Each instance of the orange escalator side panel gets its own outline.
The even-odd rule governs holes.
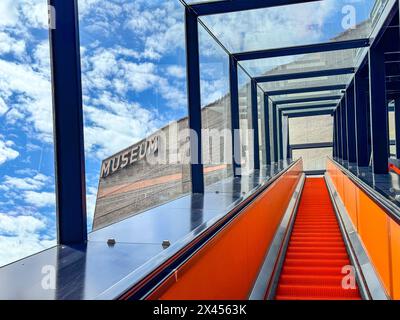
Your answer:
[[[302,166],[301,161],[276,181],[210,241],[206,244],[161,285],[155,291],[148,299],[174,300],[175,299],[202,299],[206,300],[217,299],[247,299],[280,221],[286,209],[302,172]]]

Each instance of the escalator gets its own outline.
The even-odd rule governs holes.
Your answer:
[[[329,194],[324,178],[320,177],[308,177],[306,180],[292,231],[275,293],[275,300],[334,300],[361,299],[360,293],[356,284],[348,288],[342,285],[343,280],[350,269],[351,264]]]

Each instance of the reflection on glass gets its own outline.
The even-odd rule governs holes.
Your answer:
[[[239,102],[239,104],[241,143],[242,150],[241,155],[241,169],[243,175],[247,175],[251,173],[254,169],[253,142],[253,138],[254,134],[252,123],[251,95],[251,80],[247,73],[240,67],[238,69]]]
[[[303,159],[303,167],[304,171],[326,170],[326,165],[327,157],[332,157],[332,148],[320,148],[316,149],[300,149],[292,151],[293,159],[294,160],[301,158]]]
[[[27,1],[8,1],[2,0],[0,17],[0,139],[0,267],[7,264],[50,247],[56,243],[54,162],[53,143],[51,80],[47,18],[47,0]]]
[[[105,0],[91,1],[79,0],[81,52],[83,78],[86,162],[87,180],[88,230],[97,229],[178,197],[190,191],[190,167],[188,163],[188,127],[186,93],[186,82],[183,10],[182,5],[179,1],[163,1],[139,2],[132,0],[122,2]]]
[[[229,56],[201,25],[199,31],[200,65],[201,94],[202,116],[202,140],[204,172],[205,184],[207,185],[233,175],[232,166],[232,158],[231,153],[232,147],[231,128],[229,82]]]
[[[333,117],[329,115],[323,115],[319,116],[306,117],[294,118],[289,118],[289,140],[291,145],[302,144],[318,143],[323,142],[333,142]]]
[[[232,52],[239,52],[286,47],[332,41],[366,38],[370,35],[375,21],[379,18],[387,1],[375,0],[356,1],[348,0],[326,0],[282,6],[201,17],[201,19],[220,40],[225,47]]]

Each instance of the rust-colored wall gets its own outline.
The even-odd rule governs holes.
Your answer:
[[[251,290],[272,240],[285,211],[303,170],[301,160],[271,185],[241,213],[233,220],[214,238],[209,242],[185,264],[180,268],[152,294],[151,299],[247,299]]]
[[[389,217],[385,211],[369,198],[367,194],[354,184],[335,164],[332,160],[328,160],[327,169],[338,193],[344,203],[353,224],[358,233],[379,276],[386,289],[387,293],[394,299],[400,299],[400,228],[399,224]]]

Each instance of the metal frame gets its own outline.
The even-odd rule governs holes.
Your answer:
[[[254,169],[258,170],[259,168],[260,170],[260,164],[259,141],[259,126],[258,121],[259,115],[258,108],[257,83],[253,78],[251,81],[251,98],[252,120],[252,126],[254,134],[253,137],[253,155]]]
[[[304,117],[316,116],[323,115],[333,115],[334,109],[327,109],[323,110],[306,110],[294,112],[292,113],[288,112],[284,112],[283,115],[285,115],[289,118]]]
[[[327,114],[334,114],[334,155],[341,160],[357,161],[358,166],[365,166],[369,164],[368,139],[369,134],[371,139],[372,165],[374,173],[388,173],[389,140],[388,135],[386,94],[395,99],[396,119],[396,128],[400,128],[400,101],[397,81],[392,81],[385,86],[385,73],[384,54],[387,49],[397,45],[389,36],[386,28],[395,14],[387,5],[384,11],[391,10],[386,20],[378,25],[371,38],[322,43],[310,45],[235,53],[229,56],[230,62],[230,86],[233,165],[235,176],[240,170],[241,147],[239,135],[234,131],[240,129],[237,71],[238,61],[358,48],[368,47],[368,60],[361,65],[368,67],[368,75],[352,68],[343,68],[257,77],[252,79],[252,121],[255,132],[254,147],[254,163],[256,169],[260,167],[259,160],[257,83],[354,73],[354,88],[346,84],[278,90],[265,92],[264,99],[266,164],[283,157],[283,147],[281,127],[282,116],[294,117]],[[86,243],[87,239],[85,172],[81,76],[79,45],[79,26],[77,6],[77,0],[48,0],[57,13],[57,28],[50,30],[51,61],[53,93],[55,162],[58,240],[60,244]],[[189,127],[198,137],[191,136],[190,144],[191,152],[191,180],[193,193],[204,193],[204,173],[202,161],[200,73],[199,58],[198,16],[234,12],[316,1],[319,0],[231,0],[185,5],[185,25]],[[346,90],[345,99],[340,95],[325,96],[272,101],[269,97],[311,92],[329,91]],[[328,109],[319,110],[312,106],[286,108],[279,105],[334,100],[341,100],[335,111]],[[270,146],[269,125],[273,126],[273,148]],[[400,142],[400,130],[396,130],[396,140]],[[396,155],[400,159],[400,145],[398,143]],[[272,108],[272,121],[270,121],[270,103]],[[369,109],[368,106],[367,93],[369,93]]]
[[[338,69],[334,69],[314,71],[296,73],[282,74],[273,75],[265,76],[261,76],[254,78],[258,83],[278,81],[291,80],[297,79],[310,78],[328,76],[335,76],[340,75],[351,74],[355,73],[355,68],[342,68]]]
[[[356,142],[355,111],[354,98],[355,100],[354,93],[354,84],[352,83],[346,91],[345,97],[346,101],[347,133],[348,140],[347,141],[347,153],[349,162],[354,163],[357,161]]]
[[[219,14],[230,13],[241,11],[252,10],[266,8],[270,7],[290,5],[294,4],[311,2],[320,0],[271,0],[267,1],[263,0],[243,0],[225,1],[216,1],[201,3],[193,4],[188,6],[196,12],[198,16]]]
[[[230,88],[231,110],[231,126],[232,148],[232,159],[233,171],[235,177],[240,176],[241,160],[240,128],[240,122],[239,101],[238,78],[238,68],[237,61],[231,56],[229,57],[230,83]]]
[[[314,53],[333,51],[360,48],[364,47],[368,47],[370,43],[369,39],[357,39],[353,40],[349,40],[321,43],[301,46],[297,46],[282,48],[262,50],[247,52],[233,53],[234,57],[239,61],[261,59],[305,54]]]
[[[190,143],[191,165],[191,184],[193,193],[204,193],[204,170],[202,160],[202,137],[201,132],[202,128],[201,107],[200,69],[199,49],[198,26],[198,17],[193,11],[188,8],[185,8],[185,27],[186,49],[187,79],[188,114],[189,122],[189,127],[191,131]]]
[[[318,97],[302,98],[300,99],[280,100],[274,101],[276,105],[285,104],[294,104],[301,103],[314,102],[318,102],[334,100],[339,100],[343,97],[340,95],[336,95],[332,96]]]
[[[87,241],[87,223],[85,177],[85,162],[83,128],[82,94],[80,54],[78,5],[77,0],[66,1],[62,0],[50,0],[49,5],[53,6],[56,12],[63,12],[57,16],[57,25],[55,29],[51,29],[50,34],[53,109],[54,129],[55,164],[57,219],[57,236],[59,244],[64,245],[83,243]]]
[[[269,91],[266,93],[270,96],[285,95],[303,93],[315,92],[324,91],[340,90],[344,90],[348,87],[347,86],[346,84],[337,84],[339,85],[322,86],[314,87],[310,87],[291,89],[285,89],[281,90]]]

